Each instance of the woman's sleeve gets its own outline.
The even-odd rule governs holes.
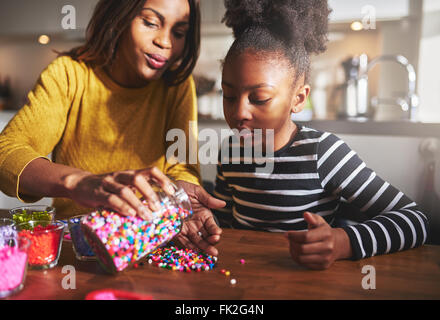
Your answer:
[[[428,220],[417,204],[410,199],[403,193],[378,176],[374,171],[367,166],[349,146],[333,134],[325,133],[322,137],[318,147],[318,158],[317,165],[322,187],[329,192],[344,199],[359,209],[368,219],[362,223],[343,227],[350,239],[353,255],[352,259],[356,260],[377,255],[390,253],[420,246],[426,241],[427,237]]]
[[[186,159],[166,159],[165,172],[168,176],[175,180],[181,180],[195,184],[201,185],[201,179],[198,160],[198,136],[197,113],[197,99],[195,85],[192,76],[176,88],[176,92],[173,96],[171,101],[172,109],[165,134],[170,136],[170,141],[166,141],[166,151],[173,144],[172,139],[174,139],[173,132],[182,133],[179,137],[181,140],[183,134],[185,138],[185,151]]]
[[[35,202],[40,198],[22,195],[18,193],[20,176],[25,167],[36,158],[46,158],[51,153],[63,134],[69,105],[68,80],[66,67],[63,62],[65,58],[58,58],[51,63],[41,74],[34,88],[28,95],[28,101],[18,112],[8,124],[0,135],[0,189],[6,194],[17,198],[25,202]]]

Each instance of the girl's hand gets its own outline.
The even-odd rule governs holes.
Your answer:
[[[190,198],[193,214],[183,225],[181,231],[173,240],[178,246],[188,248],[197,251],[202,251],[208,254],[216,256],[218,255],[218,251],[214,246],[220,241],[220,237],[222,230],[216,223],[213,215],[210,209],[221,208],[227,204],[223,201],[215,198],[209,195],[209,193],[201,187],[197,185],[183,181],[177,181],[176,183],[179,187],[183,188]]]
[[[308,212],[304,212],[304,218],[308,225],[308,231],[291,231],[284,233],[289,242],[290,249],[290,253],[294,261],[310,269],[321,270],[329,268],[335,260],[351,258],[351,248],[349,239],[345,231],[339,228],[332,228],[321,216]]]
[[[159,198],[153,190],[151,183],[155,183],[161,187],[166,193],[173,194],[174,190],[168,177],[155,167],[145,169],[121,171],[99,175],[83,172],[73,173],[64,179],[67,190],[69,190],[69,198],[86,207],[104,207],[115,211],[126,216],[138,216],[146,220],[152,220],[152,211],[156,211],[160,209],[160,205]],[[136,190],[140,193],[148,203],[148,206],[144,205],[136,195]]]

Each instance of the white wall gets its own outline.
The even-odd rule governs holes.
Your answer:
[[[419,59],[418,90],[421,98],[420,113],[420,120],[428,122],[440,122],[440,60],[437,58],[440,51],[440,0],[424,0],[423,16],[422,31],[422,35],[420,43]]]

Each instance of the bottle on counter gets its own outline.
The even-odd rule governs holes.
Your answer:
[[[161,202],[161,210],[153,213],[153,221],[148,221],[144,220],[139,217],[126,217],[112,211],[102,209],[94,211],[82,219],[81,224],[87,242],[93,250],[101,265],[108,273],[114,274],[123,270],[157,248],[168,243],[170,240],[180,232],[184,221],[193,214],[189,198],[183,189],[174,186],[175,190],[175,194],[171,196],[166,195],[162,190],[158,192]]]

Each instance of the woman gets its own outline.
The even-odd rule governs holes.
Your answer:
[[[153,182],[159,184],[167,193],[172,193],[170,177],[187,190],[196,209],[195,219],[182,232],[182,239],[190,246],[190,241],[212,253],[216,253],[208,241],[218,241],[220,232],[206,206],[221,206],[225,204],[209,197],[199,185],[200,179],[197,165],[185,164],[170,164],[165,157],[167,146],[165,137],[168,130],[177,128],[196,137],[197,131],[189,132],[189,121],[197,121],[197,110],[194,84],[191,74],[198,56],[200,37],[200,13],[198,0],[131,0],[127,1],[101,0],[96,7],[88,27],[86,44],[60,55],[42,73],[35,87],[28,95],[28,101],[0,135],[0,189],[7,194],[31,203],[43,197],[53,197],[58,216],[65,217],[87,212],[96,207],[105,207],[126,215],[138,215],[145,219],[151,218],[151,212],[158,208],[158,198],[153,189]],[[142,205],[136,192],[148,200],[148,207]],[[52,162],[45,156],[52,152]]]

